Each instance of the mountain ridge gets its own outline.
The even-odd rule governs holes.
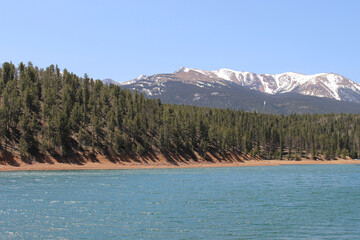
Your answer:
[[[141,92],[148,97],[155,98],[159,98],[163,101],[169,103],[192,105],[198,106],[243,109],[247,111],[254,111],[270,113],[282,113],[286,114],[297,113],[329,113],[331,112],[360,113],[360,85],[340,75],[333,73],[323,73],[308,75],[298,73],[290,72],[278,74],[257,74],[250,72],[241,72],[223,68],[215,71],[208,71],[197,69],[183,67],[173,73],[165,73],[148,76],[142,75],[135,79],[117,84],[125,88]],[[265,110],[264,106],[270,108]],[[208,105],[211,101],[212,105]]]
[[[252,72],[238,71],[225,68],[212,71],[208,71],[192,68],[183,67],[173,73],[175,76],[188,81],[191,76],[193,81],[200,80],[209,82],[214,81],[232,82],[248,88],[270,94],[279,94],[283,93],[296,92],[303,95],[332,98],[338,100],[351,101],[360,102],[360,85],[341,75],[334,73],[321,73],[309,75],[293,72],[288,72],[277,74],[257,74]],[[341,94],[340,89],[345,89],[349,89],[359,95],[354,98],[349,98],[348,94]],[[148,76],[141,75],[135,80],[142,80]]]

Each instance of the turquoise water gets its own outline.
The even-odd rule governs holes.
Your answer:
[[[360,165],[313,165],[311,166],[292,166],[184,169],[132,170],[62,171],[11,172],[0,172],[0,239],[7,239],[360,239]]]

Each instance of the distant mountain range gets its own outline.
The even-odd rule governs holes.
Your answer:
[[[135,79],[123,83],[119,83],[111,79],[106,79],[102,81],[106,84],[116,84],[131,90],[137,90],[152,98],[160,98],[162,102],[177,104],[184,104],[200,106],[241,109],[248,111],[252,111],[281,114],[302,113],[360,113],[360,85],[343,76],[333,73],[324,73],[312,75],[307,75],[290,72],[272,75],[270,74],[258,74],[247,72],[234,71],[229,69],[222,69],[214,71],[207,71],[189,68],[182,68],[171,74],[157,74],[150,76],[142,75]]]

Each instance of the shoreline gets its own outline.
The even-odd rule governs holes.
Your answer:
[[[148,163],[140,162],[131,161],[133,162],[112,162],[102,158],[99,162],[94,162],[88,161],[82,164],[61,163],[57,162],[53,163],[42,163],[36,162],[31,164],[27,164],[22,162],[17,166],[13,166],[8,164],[0,164],[0,172],[21,171],[34,171],[67,170],[112,170],[145,169],[157,169],[180,168],[202,168],[225,167],[239,167],[262,166],[300,165],[329,165],[352,164],[360,164],[359,160],[348,159],[328,160],[310,160],[306,159],[302,160],[254,160],[236,161],[228,162],[230,161],[204,162],[205,161],[197,162],[179,162],[173,163],[161,161]]]

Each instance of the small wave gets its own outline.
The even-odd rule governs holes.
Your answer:
[[[157,212],[153,213],[149,212],[140,212],[141,214],[148,215],[164,215],[164,213]]]
[[[64,201],[64,204],[73,204],[80,203],[80,201]]]

